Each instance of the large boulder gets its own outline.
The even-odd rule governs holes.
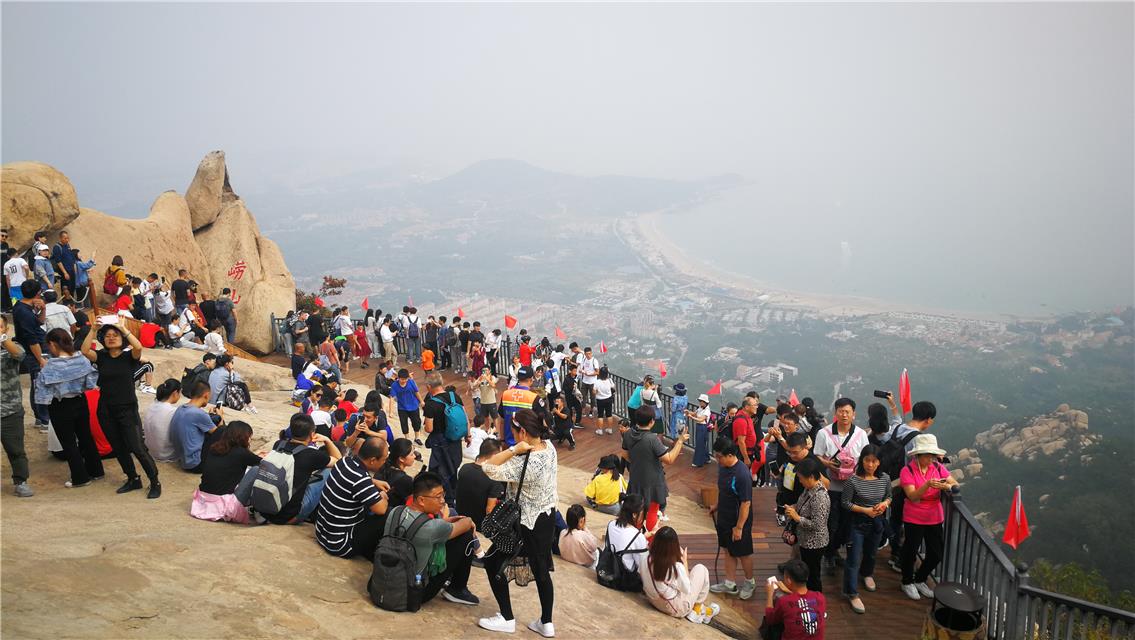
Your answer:
[[[220,215],[225,202],[236,198],[229,183],[224,152],[218,150],[208,153],[200,163],[196,173],[185,195],[190,211],[193,231],[197,231],[213,223]]]
[[[0,218],[9,232],[9,244],[22,251],[30,246],[34,235],[38,231],[47,231],[54,242],[56,233],[71,223],[80,213],[77,197],[73,185],[63,174],[50,165],[38,162],[16,162],[3,165],[0,171],[0,191],[3,197],[0,207]]]
[[[100,293],[104,273],[114,255],[122,255],[126,272],[141,277],[153,272],[171,281],[177,277],[178,268],[186,268],[206,291],[209,287],[209,262],[196,243],[189,222],[189,212],[185,199],[174,191],[167,191],[158,196],[151,207],[149,217],[139,220],[121,218],[83,207],[80,214],[69,227],[73,245],[81,250],[81,256],[88,259],[94,254],[97,264],[91,271],[91,284],[94,290]],[[100,302],[105,302],[105,296],[99,296]]]
[[[210,266],[210,296],[217,296],[224,287],[233,289],[238,301],[235,308],[238,324],[236,345],[255,353],[267,353],[273,349],[272,329],[268,319],[272,313],[281,318],[295,305],[295,284],[278,247],[275,243],[261,236],[254,218],[238,197],[224,204],[220,213],[213,222],[195,233],[196,242],[208,259]],[[234,268],[243,263],[243,271]]]

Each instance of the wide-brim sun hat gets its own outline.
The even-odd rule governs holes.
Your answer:
[[[946,455],[946,452],[939,447],[935,436],[931,434],[920,434],[913,439],[913,447],[910,455],[914,456],[922,454]]]

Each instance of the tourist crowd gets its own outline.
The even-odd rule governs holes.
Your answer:
[[[747,600],[755,593],[753,522],[757,517],[776,522],[794,558],[767,580],[766,626],[779,628],[784,638],[823,638],[826,614],[823,579],[841,572],[840,591],[857,614],[867,611],[860,589],[874,593],[877,551],[890,545],[889,566],[902,574],[902,591],[911,599],[933,596],[927,581],[942,556],[943,493],[956,488],[932,433],[937,409],[927,401],[914,403],[908,422],[890,394],[867,409],[867,428],[857,425],[855,401],[836,399],[831,420],[818,413],[813,401],[763,403],[755,392],[715,413],[707,393],[690,403],[685,385],[675,384],[667,421],[659,382],[646,375],[618,409],[612,375],[587,346],[555,344],[520,331],[516,356],[503,363],[502,332],[459,317],[424,316],[408,305],[397,315],[368,310],[361,322],[352,321],[348,308],[289,312],[281,333],[295,383],[294,413],[270,448],[252,452],[253,429],[243,420],[225,420],[225,411],[257,411],[221,332],[231,341],[237,330],[231,291],[209,299],[183,269],[169,286],[159,274],[131,277],[118,255],[104,272],[105,314],[89,317],[91,268],[62,232],[53,248],[37,240],[31,263],[5,246],[4,280],[9,317],[0,318],[3,438],[17,496],[30,497],[21,384],[27,384],[35,427],[48,430],[71,474],[65,486],[74,490],[104,478],[102,441],[112,450],[125,477],[118,494],[144,487],[136,463],[149,480],[148,498],[162,495],[157,462],[175,462],[185,472],[201,475],[189,512],[198,519],[294,525],[314,522],[316,542],[330,555],[374,562],[368,591],[378,607],[410,612],[437,596],[466,606],[480,603],[467,586],[472,566],[484,567],[499,613],[477,623],[487,630],[510,632],[516,630],[508,583],[534,581],[542,613],[528,627],[546,637],[554,637],[552,555],[594,569],[601,586],[641,593],[664,614],[706,624],[720,611],[710,593]],[[692,566],[666,511],[670,493],[665,470],[682,459],[688,442],[693,447],[691,466],[717,465],[717,500],[709,510],[724,557],[718,582],[702,564]],[[619,454],[599,458],[580,504],[558,511],[558,448],[575,449],[584,418],[593,420],[595,438],[620,437]],[[200,350],[201,364],[152,388],[145,348]],[[377,369],[369,393],[342,389],[352,363]],[[587,528],[588,509],[616,516],[599,541]],[[766,487],[775,493],[775,513],[755,513],[752,495]],[[156,396],[144,416],[139,411],[138,392]],[[403,362],[423,370],[422,384]]]

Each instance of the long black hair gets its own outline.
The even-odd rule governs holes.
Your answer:
[[[630,527],[637,527],[636,518],[643,513],[646,505],[642,496],[637,494],[628,494],[624,498],[620,506],[620,510],[616,520],[617,526]]]

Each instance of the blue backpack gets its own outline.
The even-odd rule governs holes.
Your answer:
[[[642,406],[642,398],[641,396],[643,389],[642,385],[638,385],[633,391],[627,403],[627,407],[632,410],[635,410]]]
[[[468,420],[465,412],[463,406],[458,403],[453,392],[449,392],[449,402],[433,397],[431,399],[441,403],[445,406],[445,430],[444,434],[447,440],[456,442],[465,438],[468,433]]]

